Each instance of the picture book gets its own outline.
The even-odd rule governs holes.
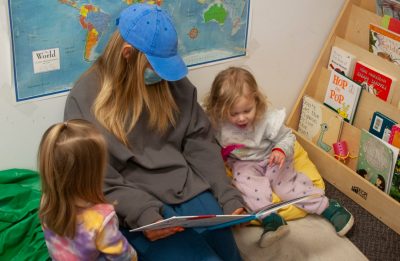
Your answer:
[[[400,202],[400,153],[399,156],[397,158],[393,174],[391,183],[389,195],[393,198],[399,202]]]
[[[329,81],[324,100],[324,104],[335,111],[348,122],[352,124],[354,117],[355,113],[358,102],[362,87],[353,81],[349,78],[333,70],[332,69]]]
[[[154,223],[130,230],[130,232],[135,232],[139,231],[160,229],[164,228],[173,227],[205,227],[209,230],[217,229],[227,227],[257,219],[264,216],[276,211],[279,209],[289,205],[298,203],[305,200],[313,198],[323,196],[318,194],[314,194],[310,195],[302,196],[293,199],[276,203],[271,204],[258,210],[254,212],[249,214],[239,215],[206,215],[184,216],[174,216]]]
[[[384,15],[381,20],[381,25],[382,27],[387,29],[398,34],[400,34],[400,20],[397,19],[388,15]]]
[[[400,1],[398,0],[376,0],[376,13],[380,16],[388,15],[397,19],[400,19]]]
[[[332,70],[336,70],[336,71],[345,75],[349,77],[351,77],[351,76],[353,72],[355,61],[355,56],[344,50],[336,46],[332,46],[331,52],[328,64],[328,69]]]
[[[389,140],[391,133],[392,126],[396,124],[398,122],[396,122],[382,113],[376,111],[373,115],[371,121],[369,131],[370,133],[383,140],[390,143]]]
[[[364,129],[362,129],[361,132],[358,160],[356,169],[358,173],[368,180],[378,188],[388,194],[390,188],[392,177],[396,162],[399,153],[399,149],[395,147],[373,135]]]
[[[389,30],[374,24],[369,24],[369,51],[397,65],[400,65],[400,35],[390,31]]]
[[[396,147],[400,148],[400,125],[398,124],[392,126],[390,134],[388,141],[391,144]]]
[[[337,142],[340,136],[341,131],[343,122],[343,118],[336,113],[325,106],[321,103],[315,100],[309,96],[305,95],[303,98],[302,106],[299,124],[298,128],[298,132],[302,134],[314,143],[325,151],[333,155],[332,144]]]
[[[391,102],[391,100],[394,88],[392,86],[397,79],[380,71],[369,65],[364,63],[358,60],[355,65],[353,77],[353,81],[358,83],[368,92],[385,101]]]

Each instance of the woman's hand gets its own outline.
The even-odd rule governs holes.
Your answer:
[[[285,161],[286,156],[285,155],[285,154],[278,150],[275,150],[271,152],[269,159],[268,166],[279,165],[279,167],[280,169],[283,165]]]
[[[168,228],[159,229],[151,230],[147,230],[143,231],[143,232],[147,239],[151,240],[149,241],[154,241],[160,239],[165,238],[174,234],[178,232],[180,232],[184,231],[184,228],[182,227],[172,227]]]

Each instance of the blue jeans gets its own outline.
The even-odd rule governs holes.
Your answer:
[[[190,261],[194,260],[211,261],[237,261],[242,260],[232,233],[230,228],[226,228],[208,231],[207,229],[199,228],[194,229],[186,228],[184,232],[179,232],[166,238],[154,241],[150,241],[140,232],[130,232],[125,228],[121,228],[122,232],[137,252],[140,261],[148,261],[152,260],[159,261]],[[222,210],[215,198],[210,192],[204,192],[192,199],[178,205],[164,205],[163,212],[164,219],[172,216],[193,215],[222,214]]]

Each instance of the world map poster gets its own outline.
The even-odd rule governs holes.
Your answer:
[[[17,102],[68,92],[74,83],[84,71],[88,69],[95,60],[102,52],[109,38],[116,27],[116,20],[121,10],[134,3],[142,3],[157,4],[166,10],[172,17],[179,37],[178,50],[188,67],[196,66],[246,55],[246,48],[249,20],[250,0],[113,0],[37,0],[33,1],[19,0],[9,0],[9,10],[13,58],[13,68],[16,98]]]

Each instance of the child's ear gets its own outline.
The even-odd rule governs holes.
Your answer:
[[[126,43],[125,43],[122,48],[122,54],[125,59],[128,59],[131,55],[133,50],[131,45],[130,45]]]

